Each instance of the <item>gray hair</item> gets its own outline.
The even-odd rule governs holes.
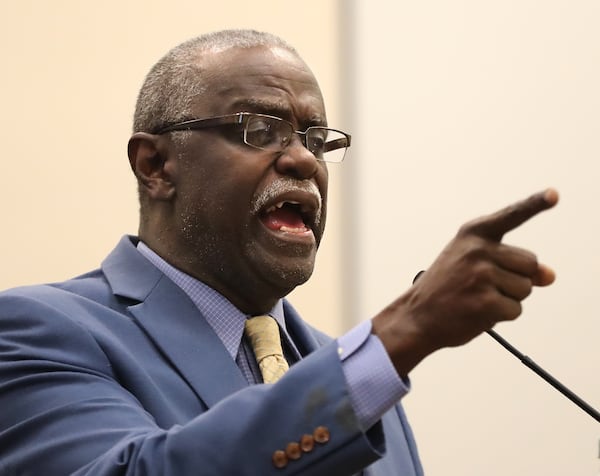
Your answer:
[[[138,95],[133,124],[133,132],[154,132],[164,124],[181,120],[189,115],[193,99],[205,92],[205,88],[202,78],[202,70],[199,60],[203,52],[210,50],[225,50],[231,48],[250,48],[258,46],[275,46],[283,48],[298,56],[297,51],[281,38],[269,33],[252,30],[223,30],[202,35],[184,42],[172,49],[154,65],[146,77]]]

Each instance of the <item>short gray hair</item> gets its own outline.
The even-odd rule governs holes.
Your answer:
[[[205,92],[205,86],[202,80],[202,70],[199,59],[204,51],[211,50],[225,50],[233,47],[248,48],[259,46],[274,46],[283,48],[298,56],[297,51],[281,38],[269,33],[252,30],[223,30],[205,34],[189,40],[172,49],[154,65],[146,77],[138,96],[134,117],[133,132],[154,132],[166,123],[179,121],[188,117],[193,99]]]

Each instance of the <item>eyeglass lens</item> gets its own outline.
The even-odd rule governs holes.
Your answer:
[[[244,128],[244,140],[247,144],[264,150],[281,151],[287,147],[295,131],[291,124],[281,119],[261,116],[250,116]],[[346,149],[346,138],[344,134],[335,130],[322,127],[311,127],[304,133],[303,141],[306,147],[314,154],[317,159],[334,162],[342,162]]]

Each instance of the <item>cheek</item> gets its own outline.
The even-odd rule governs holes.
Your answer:
[[[328,166],[326,162],[318,162],[319,167],[316,176],[316,180],[319,186],[326,193],[327,188],[328,184]]]
[[[249,181],[242,181],[237,177],[222,173],[223,169],[211,173],[205,168],[202,172],[202,179],[197,178],[199,174],[194,174],[194,179],[189,177],[179,196],[179,208],[178,213],[181,219],[182,230],[191,239],[206,241],[229,241],[234,240],[241,235],[248,226],[250,205],[254,189]]]

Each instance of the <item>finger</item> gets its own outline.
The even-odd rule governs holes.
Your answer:
[[[531,278],[502,269],[498,268],[496,271],[496,287],[503,295],[520,302],[531,294],[533,283]]]
[[[487,322],[487,327],[488,329],[494,326],[497,322],[513,320],[517,318],[522,312],[522,306],[520,301],[504,295],[502,294],[498,294],[495,299],[492,307],[488,310],[482,309],[481,315]]]
[[[499,241],[501,240],[504,234],[516,228],[534,216],[542,211],[553,207],[558,201],[558,192],[554,189],[551,188],[535,194],[521,201],[515,203],[495,213],[473,221],[463,227],[462,231],[476,234],[482,237]]]
[[[532,278],[532,283],[536,286],[547,286],[551,284],[555,281],[556,277],[554,270],[547,266],[542,264],[538,264],[538,268],[536,272]]]
[[[500,267],[506,270],[531,278],[537,274],[539,266],[536,255],[530,251],[525,249],[501,243],[499,243],[496,247],[492,255],[494,262]]]
[[[503,312],[496,316],[496,322],[513,320],[520,316],[522,312],[522,306],[520,301],[512,299],[508,297],[502,297],[502,308]]]

